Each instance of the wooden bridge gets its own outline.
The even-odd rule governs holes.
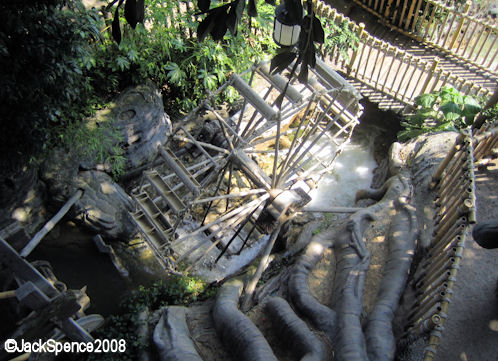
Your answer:
[[[380,0],[354,0],[358,7],[378,16],[380,20],[377,24],[367,26],[360,22],[363,15],[360,11],[353,11],[352,17],[358,19],[358,23],[338,12],[320,0],[313,0],[315,11],[325,24],[346,24],[358,34],[359,42],[356,50],[348,49],[349,62],[340,58],[337,51],[331,49],[327,54],[329,64],[342,73],[358,88],[362,95],[379,104],[380,108],[401,111],[408,105],[412,105],[414,98],[420,94],[438,90],[443,86],[452,86],[463,93],[478,97],[488,98],[495,90],[498,79],[497,69],[498,37],[498,30],[495,25],[488,24],[464,14],[457,18],[448,16],[457,12],[431,0],[414,1],[415,9],[407,8],[407,1]],[[421,36],[419,26],[408,26],[408,30],[401,29],[398,25],[407,23],[399,16],[411,13],[413,18],[418,7],[426,8],[421,3],[430,3],[434,8],[439,7],[446,16],[439,18],[430,15]],[[479,40],[468,39],[473,34],[479,34]],[[422,16],[417,16],[418,22],[422,21]]]

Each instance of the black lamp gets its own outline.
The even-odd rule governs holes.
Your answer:
[[[285,1],[283,3],[276,7],[275,12],[273,35],[274,41],[280,46],[292,46],[296,44],[298,40],[301,28],[300,23],[295,20],[289,13],[285,5]]]

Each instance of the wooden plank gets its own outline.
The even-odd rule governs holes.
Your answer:
[[[83,194],[83,190],[79,189],[65,204],[45,225],[40,231],[38,231],[28,244],[24,247],[20,254],[23,257],[27,257],[32,251],[41,241],[46,234],[55,227],[55,226],[63,217],[67,213],[74,203],[80,199]]]
[[[196,197],[200,192],[199,188],[201,187],[199,183],[192,177],[190,173],[170,150],[159,146],[159,151],[164,160],[168,167],[174,171],[177,175],[190,190]]]
[[[4,240],[0,237],[0,263],[11,270],[18,277],[24,280],[34,282],[32,283],[50,298],[57,296],[59,293],[46,278],[24,259]]]
[[[156,173],[145,173],[145,177],[161,196],[166,202],[172,211],[176,214],[181,213],[186,207],[182,201],[174,192],[164,180]]]

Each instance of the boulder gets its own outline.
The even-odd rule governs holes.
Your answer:
[[[123,147],[127,161],[126,166],[127,171],[146,164],[152,161],[157,152],[157,147],[164,144],[171,131],[171,123],[169,117],[164,111],[163,104],[158,90],[148,85],[141,85],[128,88],[117,97],[110,107],[110,115],[114,121],[114,126],[120,133],[123,139],[124,143]]]
[[[106,173],[94,170],[78,171],[77,162],[74,157],[59,148],[48,158],[41,170],[40,175],[47,186],[50,208],[54,210],[60,208],[79,188],[84,191],[83,195],[74,205],[69,214],[74,220],[91,230],[101,234],[104,238],[121,239],[127,239],[136,233],[136,227],[128,212],[133,210],[133,204],[131,199],[119,185]]]

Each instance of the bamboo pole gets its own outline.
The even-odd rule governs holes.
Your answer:
[[[460,234],[453,236],[449,242],[441,242],[440,244],[436,245],[430,249],[431,254],[435,254],[443,252],[447,251],[445,250],[447,249],[463,245],[461,243],[462,238],[461,233],[465,228],[465,225],[461,225],[460,232]]]
[[[445,24],[447,20],[450,13],[454,13],[451,11],[446,11],[446,13],[443,20],[440,21],[440,27],[438,35],[437,34],[437,39],[435,39],[434,43],[437,45],[439,45],[440,40],[444,32]]]
[[[448,278],[448,291],[446,297],[442,300],[440,313],[446,315],[448,312],[449,304],[451,300],[452,290],[455,282],[459,267],[460,259],[457,258],[454,263],[450,272],[450,276]],[[440,333],[432,332],[429,341],[429,346],[425,348],[424,361],[433,361],[435,356],[435,351],[439,343]]]
[[[400,27],[402,26],[404,17],[405,15],[406,10],[408,1],[403,1],[403,5],[401,14],[398,25]],[[416,2],[412,0],[411,3],[413,4]]]
[[[431,27],[433,28],[432,32],[429,38],[429,39],[433,37],[432,36],[434,31],[434,18],[437,8],[437,6],[434,6],[429,19],[426,29],[422,38],[425,39],[427,38]]]
[[[357,34],[359,41],[359,43],[357,48],[353,53],[349,64],[347,67],[347,76],[351,75],[351,72],[353,68],[362,40],[364,31],[365,25],[363,22],[358,25]],[[358,70],[356,70],[357,75],[358,74]],[[362,48],[365,46],[363,44]]]
[[[372,84],[373,82],[373,80],[379,57],[383,43],[382,41],[378,39],[374,39],[373,46],[374,47],[376,47],[376,51],[376,55],[373,68],[371,72],[371,75],[369,80]],[[377,41],[379,44],[377,48],[376,46],[376,45]],[[379,68],[379,75],[380,73],[380,72],[382,68]]]
[[[445,35],[444,40],[441,46],[444,48],[446,48],[446,43],[447,43],[450,36],[453,25],[457,16],[456,17],[456,12],[452,11],[452,16],[453,14],[451,21],[447,30],[446,37]],[[447,49],[450,50],[451,50],[451,48]]]
[[[469,53],[468,57],[471,62],[476,60],[472,60],[474,52],[482,37],[484,33],[484,29],[481,29],[485,26],[481,25],[480,26],[480,27],[477,38],[476,38],[471,50]]]
[[[463,26],[465,20],[465,16],[468,12],[472,3],[471,1],[467,1],[464,6],[464,8],[458,23],[456,30],[452,39],[448,47],[451,50],[454,46],[455,43],[459,36]],[[463,36],[462,41],[465,40]]]
[[[375,82],[375,86],[377,89],[379,81],[381,73],[382,73],[383,66],[386,56],[389,46],[389,44],[387,43],[382,43],[381,48],[378,50],[382,52],[382,54],[383,54],[376,81]]]
[[[3,299],[13,298],[16,297],[16,290],[8,290],[10,291],[6,291],[0,292],[0,300]]]
[[[245,197],[249,195],[253,195],[263,193],[267,191],[264,189],[255,189],[244,192],[236,193],[210,197],[208,198],[201,199],[195,200],[191,202],[192,205],[205,203],[217,200],[218,200],[241,197]]]
[[[422,88],[420,93],[423,94],[425,93],[432,78],[435,72],[440,61],[441,60],[437,57],[435,57],[432,62],[431,68],[430,68],[428,74],[427,72],[427,77]]]
[[[392,7],[393,0],[388,0],[388,2],[385,9],[384,16],[386,18],[390,17],[389,16],[391,5]]]
[[[385,87],[386,87],[389,76],[390,73],[393,65],[397,57],[398,53],[398,48],[394,47],[393,48],[393,56],[388,68],[387,75],[381,89],[382,92],[384,92]],[[390,47],[388,44],[388,48]],[[394,79],[393,82],[394,84]]]
[[[239,207],[229,212],[212,222],[199,228],[194,231],[179,238],[172,244],[178,244],[178,243],[203,231],[224,221],[237,215],[240,215],[241,213],[249,208],[252,208],[257,202],[261,203],[265,201],[269,196],[267,193],[262,196],[256,199],[245,205]]]
[[[400,90],[402,86],[402,84],[405,78],[411,63],[411,58],[407,53],[403,53],[403,55],[399,62],[401,62],[399,67],[396,72],[395,79],[399,78],[398,77],[399,72],[402,68],[404,64],[405,60],[406,57],[408,59],[406,66],[405,70],[404,70],[399,84],[394,96],[395,99],[399,99],[398,96]],[[393,91],[394,89],[394,83],[393,85]]]
[[[443,172],[445,171],[449,163],[452,161],[455,154],[461,147],[460,143],[463,136],[459,135],[456,140],[454,146],[452,147],[447,155],[440,164],[432,177],[432,179],[429,185],[429,189],[434,189],[436,186],[440,181],[442,177]]]
[[[413,21],[412,26],[411,32],[415,34],[415,29],[418,18],[419,17],[420,9],[424,0],[419,0],[417,7],[415,11],[415,17]],[[428,9],[428,4],[426,1],[426,5],[423,12],[423,19],[425,18],[427,7]]]
[[[84,193],[82,189],[78,189],[76,192],[64,205],[44,226],[41,230],[37,232],[27,245],[24,247],[20,253],[21,257],[26,258],[41,241],[45,235],[53,229],[56,225],[64,216],[69,210],[81,197]]]
[[[257,283],[261,277],[262,274],[269,262],[269,256],[277,238],[281,228],[281,223],[279,222],[277,227],[273,231],[261,258],[260,262],[256,271],[251,280],[250,280],[245,288],[245,296],[241,308],[243,312],[248,311]],[[286,209],[281,213],[285,214]]]
[[[470,36],[469,39],[469,40],[462,50],[462,57],[466,57],[467,50],[469,47],[469,46],[474,38],[474,35],[477,29],[478,25],[478,23],[474,21],[472,21],[470,22],[474,25]]]

